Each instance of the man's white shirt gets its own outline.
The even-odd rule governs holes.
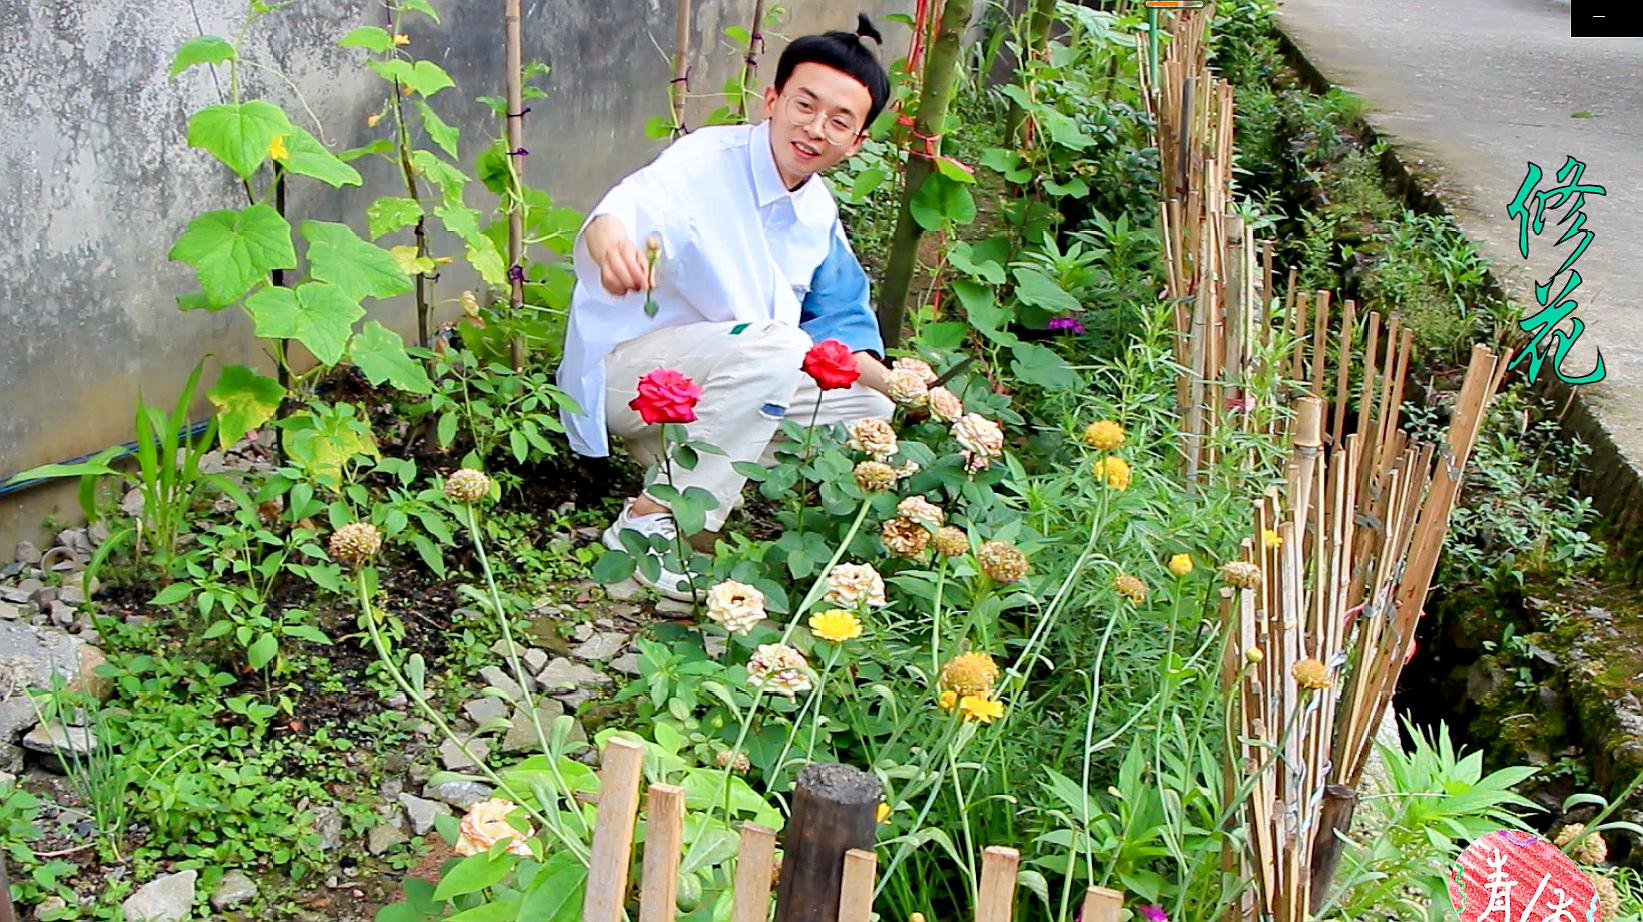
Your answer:
[[[588,215],[588,222],[603,214],[614,215],[641,250],[652,233],[660,236],[661,250],[652,297],[658,309],[654,317],[645,316],[643,291],[615,297],[603,288],[599,273],[579,232],[573,256],[576,276],[558,385],[584,412],[560,414],[573,449],[584,456],[606,456],[609,452],[605,407],[605,357],[619,344],[664,327],[705,322],[777,320],[799,326],[801,304],[816,269],[827,257],[835,234],[842,236],[832,193],[820,176],[813,176],[792,192],[785,188],[772,155],[768,122],[753,126],[702,127],[672,143],[653,161],[613,187]]]

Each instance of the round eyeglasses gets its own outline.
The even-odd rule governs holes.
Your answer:
[[[839,115],[832,115],[824,118],[822,125],[822,136],[831,144],[838,146],[848,145],[859,135],[860,129],[851,121]],[[794,127],[807,127],[813,123],[816,117],[821,111],[810,97],[799,95],[792,95],[787,98],[785,109],[789,122]]]

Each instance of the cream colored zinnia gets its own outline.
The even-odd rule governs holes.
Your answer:
[[[984,469],[1003,454],[1003,430],[999,424],[977,413],[967,413],[952,425],[951,434],[962,447],[967,469],[973,471]]]
[[[882,419],[869,417],[858,420],[848,427],[849,435],[848,445],[851,449],[868,454],[878,461],[884,461],[896,453],[898,445],[897,437],[890,423]]]
[[[941,422],[954,422],[964,415],[964,407],[961,399],[951,391],[943,387],[931,387],[928,392],[926,402],[931,417]]]
[[[826,578],[828,588],[825,599],[832,604],[857,609],[863,605],[881,607],[887,604],[883,579],[870,564],[839,564],[832,569]]]
[[[857,464],[853,473],[857,485],[866,492],[884,492],[893,490],[898,481],[897,471],[884,461],[868,460]]]
[[[1595,832],[1582,838],[1569,853],[1573,858],[1584,863],[1595,865],[1604,863],[1607,859],[1607,845],[1601,834]],[[1554,839],[1554,843],[1560,850],[1587,832],[1584,824],[1574,823],[1563,826]]]
[[[910,496],[900,501],[897,507],[897,512],[900,517],[914,521],[933,529],[940,528],[944,523],[944,511],[923,496]]]
[[[750,585],[732,580],[726,580],[709,589],[706,601],[707,614],[710,619],[723,626],[730,634],[745,634],[751,632],[766,616],[765,597],[760,590]]]
[[[330,554],[338,562],[348,565],[358,565],[378,553],[382,543],[381,533],[374,525],[364,522],[355,522],[344,525],[336,530],[330,538],[328,546]]]
[[[935,384],[939,377],[930,364],[920,359],[908,357],[896,358],[892,365],[892,372],[907,372],[917,377],[919,381],[927,386]]]
[[[928,387],[924,380],[915,372],[903,369],[897,369],[888,373],[885,382],[887,395],[897,404],[913,407],[920,407],[926,403],[928,395]]]
[[[495,844],[505,838],[510,839],[505,851],[515,855],[528,857],[532,854],[526,840],[534,833],[529,825],[523,833],[507,822],[508,815],[518,807],[511,801],[493,798],[473,804],[459,824],[459,837],[455,847],[456,854],[467,856],[488,852]]]
[[[968,552],[970,548],[968,538],[964,532],[955,526],[948,525],[938,529],[932,537],[932,542],[938,553],[945,557],[954,557],[961,556]]]
[[[447,479],[444,488],[444,495],[453,502],[461,504],[469,504],[477,502],[488,496],[491,483],[490,478],[481,471],[470,468],[463,468],[451,473]]]
[[[977,559],[983,572],[999,583],[1010,583],[1020,579],[1029,571],[1028,562],[1024,554],[1013,545],[1003,541],[993,540],[982,543],[977,552]]]
[[[915,557],[924,551],[930,540],[931,532],[924,526],[909,519],[897,517],[882,524],[881,537],[886,549],[896,556],[907,558]]]
[[[1242,561],[1231,561],[1222,565],[1220,572],[1223,581],[1239,589],[1252,590],[1260,587],[1262,580],[1261,570],[1257,565]]]
[[[792,647],[785,644],[760,644],[747,664],[750,686],[790,698],[798,692],[811,690],[812,685],[807,672],[808,665],[802,654]]]

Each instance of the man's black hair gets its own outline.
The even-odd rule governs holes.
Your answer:
[[[816,63],[841,71],[864,85],[869,90],[871,102],[863,127],[863,132],[871,125],[887,103],[890,90],[888,75],[876,55],[861,42],[865,37],[882,46],[882,37],[865,14],[858,14],[857,32],[830,31],[823,34],[802,36],[790,43],[779,58],[774,84],[778,92],[783,90],[794,69],[801,63]]]

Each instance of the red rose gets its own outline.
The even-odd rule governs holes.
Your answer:
[[[701,388],[690,379],[677,371],[663,368],[652,371],[638,380],[638,396],[628,403],[641,417],[646,424],[665,423],[687,423],[697,420],[693,409],[702,394]]]
[[[846,345],[839,341],[829,339],[815,345],[807,352],[801,368],[815,380],[821,391],[848,388],[861,376],[854,357]]]

